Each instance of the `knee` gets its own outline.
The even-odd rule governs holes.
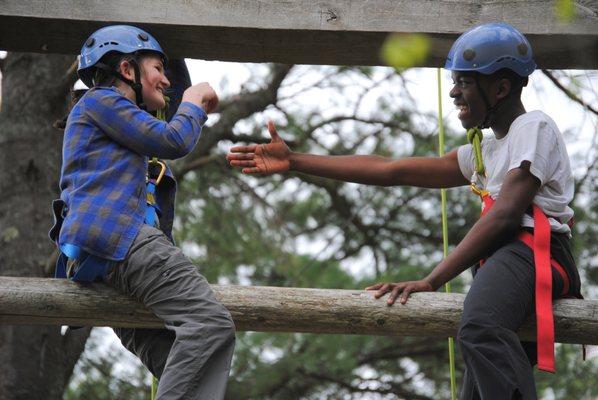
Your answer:
[[[462,320],[460,323],[457,336],[457,341],[461,347],[480,342],[484,340],[484,337],[490,335],[492,332],[492,327],[486,323],[478,321],[472,320]]]
[[[223,308],[223,311],[219,313],[214,318],[207,328],[215,343],[220,343],[216,346],[226,348],[230,346],[234,346],[236,339],[236,328],[233,320],[228,310]]]
[[[222,325],[221,329],[223,334],[224,334],[230,337],[234,340],[235,337],[236,327],[229,311],[225,309],[225,313],[223,314]]]
[[[210,331],[217,332],[219,336],[226,337],[230,337],[234,338],[236,329],[234,322],[230,313],[223,305],[219,304],[217,305],[219,306],[212,310],[211,314],[207,319],[205,315],[201,316],[199,320],[200,324],[206,326]]]

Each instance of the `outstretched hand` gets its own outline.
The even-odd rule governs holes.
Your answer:
[[[290,150],[284,141],[280,138],[272,121],[268,121],[267,127],[272,139],[268,144],[237,146],[231,148],[227,158],[231,166],[236,167],[243,167],[242,172],[246,174],[252,174],[256,173],[265,174],[270,174],[288,171],[290,167]]]
[[[393,305],[399,295],[401,295],[400,302],[401,304],[405,304],[410,294],[414,292],[420,292],[435,291],[428,281],[424,280],[420,280],[418,281],[411,281],[395,283],[380,283],[365,288],[365,290],[372,291],[378,291],[373,295],[377,299],[390,292],[387,302],[388,306]]]

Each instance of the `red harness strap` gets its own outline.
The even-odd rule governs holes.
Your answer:
[[[532,234],[524,230],[517,238],[532,249],[534,254],[535,274],[535,282],[537,335],[538,369],[548,372],[555,372],[554,349],[554,324],[552,308],[552,273],[551,266],[555,267],[563,279],[564,283],[562,295],[566,294],[569,289],[569,279],[563,267],[555,260],[550,257],[550,237],[551,233],[550,224],[547,217],[538,206],[533,205],[534,230]],[[482,198],[483,202],[482,217],[486,214],[494,204],[494,200],[486,193]]]

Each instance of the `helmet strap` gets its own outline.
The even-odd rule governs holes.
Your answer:
[[[487,95],[480,85],[478,72],[474,74],[474,79],[479,92],[485,104],[486,108],[486,114],[484,119],[482,123],[477,127],[480,129],[486,129],[490,127],[490,124],[496,112],[501,101],[500,99],[493,107],[490,103]]]
[[[133,81],[125,77],[117,70],[111,67],[106,64],[99,62],[95,64],[95,67],[101,69],[130,86],[133,90],[136,96],[136,102],[137,106],[143,110],[146,110],[147,108],[143,100],[142,92],[141,75],[139,64],[137,61],[137,57],[136,56],[128,62],[133,66],[135,77]]]
[[[143,100],[142,92],[141,75],[139,64],[137,61],[137,57],[136,56],[130,61],[133,66],[135,74],[135,81],[131,86],[134,91],[136,95],[136,103],[142,110],[146,110],[147,108]]]
[[[480,129],[485,129],[489,128],[492,121],[497,112],[504,104],[514,93],[514,87],[512,83],[510,92],[504,97],[496,102],[494,106],[491,106],[487,95],[480,85],[478,76],[477,72],[474,76],[475,82],[479,92],[486,106],[486,115],[483,122],[477,127]],[[528,82],[527,76],[523,82],[522,81],[522,86],[526,86]]]

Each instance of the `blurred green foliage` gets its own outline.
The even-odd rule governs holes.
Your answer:
[[[575,4],[573,0],[556,0],[554,10],[555,15],[559,21],[565,23],[569,23],[573,22],[576,16],[576,11]]]
[[[428,56],[431,46],[429,38],[424,34],[413,34],[395,33],[389,35],[385,41],[381,49],[381,59],[385,64],[393,67],[398,70],[402,70],[408,68],[416,66],[421,66]]]

